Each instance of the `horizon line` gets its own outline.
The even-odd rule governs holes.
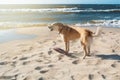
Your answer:
[[[38,3],[37,4],[42,5],[40,4],[45,5],[55,5],[55,3],[51,4],[46,3],[48,4],[44,3],[46,4]],[[100,3],[82,3],[78,3],[79,4],[94,4],[92,5],[96,4],[99,4]],[[56,5],[66,4],[68,3],[58,3],[60,4],[56,3]],[[105,5],[106,4],[107,5],[108,4],[112,4],[110,3],[101,3],[100,4],[104,4]],[[31,3],[20,3],[18,4],[29,4]],[[12,4],[16,4],[17,6],[18,3],[9,3],[12,5]],[[2,5],[7,5],[8,4],[4,4]],[[32,4],[36,4],[36,3],[32,3]],[[78,4],[74,3],[72,4]],[[118,5],[120,5],[120,4],[116,4]],[[115,4],[117,3],[113,3]],[[3,4],[0,4],[1,5]]]

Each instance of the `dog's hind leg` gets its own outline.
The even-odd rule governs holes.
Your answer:
[[[82,42],[81,42],[84,53],[83,59],[85,59],[86,55],[87,57],[87,52],[86,45]]]
[[[81,37],[81,43],[84,53],[84,54],[83,58],[84,60],[87,55],[87,51],[88,53],[87,48],[87,37],[88,36],[84,35],[82,36]]]
[[[87,50],[87,56],[90,56],[90,41],[88,41],[86,46]]]
[[[87,56],[90,56],[90,49],[92,41],[92,37],[89,37],[88,39],[87,48],[88,52]]]

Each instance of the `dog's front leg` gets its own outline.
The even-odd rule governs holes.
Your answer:
[[[69,48],[69,42],[67,41],[65,41],[65,53],[68,54]]]
[[[88,45],[88,51],[87,56],[90,56],[90,45]]]
[[[69,53],[69,44],[70,44],[68,40],[67,45],[67,50]]]
[[[84,54],[83,58],[84,60],[87,55],[86,45],[82,42],[81,42],[84,53]]]

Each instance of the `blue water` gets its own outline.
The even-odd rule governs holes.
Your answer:
[[[0,31],[0,43],[2,43],[15,40],[23,40],[32,39],[36,37],[36,35],[31,35],[23,34],[19,34],[14,31],[14,29],[9,29],[11,30],[4,30]]]
[[[115,27],[120,27],[120,5],[119,3],[117,4],[110,4],[112,5],[104,4],[99,5],[97,4],[74,4],[51,5],[42,5],[38,4],[30,5],[32,4],[26,5],[28,4],[20,5],[22,4],[16,5],[1,5],[0,8],[0,21],[1,25],[5,24],[9,24],[20,23],[18,24],[27,23],[31,23],[35,24],[37,23],[46,24],[54,22],[61,22],[65,23],[72,24],[89,25],[99,26],[99,25]]]

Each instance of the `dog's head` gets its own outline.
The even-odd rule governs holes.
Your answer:
[[[48,26],[48,27],[50,30],[51,31],[57,31],[64,26],[62,23],[53,23]]]

